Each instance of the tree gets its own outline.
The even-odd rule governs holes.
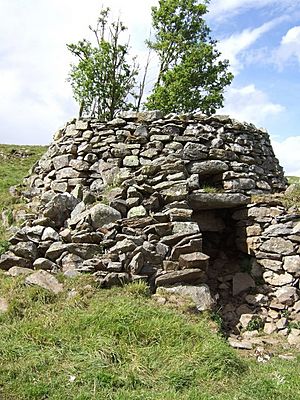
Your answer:
[[[153,89],[145,104],[148,109],[159,109],[165,112],[189,112],[199,110],[210,114],[223,105],[223,96],[224,88],[231,83],[233,76],[228,70],[228,60],[220,60],[220,53],[216,48],[216,43],[210,36],[210,30],[202,17],[207,11],[208,0],[204,0],[201,4],[196,0],[159,0],[159,7],[152,7],[152,23],[155,34],[154,40],[148,42],[148,46],[157,53],[159,60],[159,68],[158,77]]]
[[[133,89],[136,83],[137,67],[134,60],[129,60],[129,43],[120,44],[120,36],[127,29],[119,19],[108,27],[108,20],[109,8],[101,10],[100,15],[98,19],[96,28],[89,27],[94,34],[96,41],[95,47],[90,41],[85,39],[75,44],[68,44],[67,47],[78,59],[78,64],[71,64],[71,71],[69,75],[69,80],[72,87],[75,100],[80,104],[80,115],[95,116],[101,119],[111,119],[115,116],[116,112],[130,108],[130,105],[127,100]]]

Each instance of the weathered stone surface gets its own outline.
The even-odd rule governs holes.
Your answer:
[[[229,181],[225,180],[223,184],[223,188],[226,190],[234,192],[251,190],[251,189],[255,188],[255,181],[252,179],[244,178],[241,178],[237,179],[233,179]]]
[[[179,256],[183,254],[187,254],[197,252],[201,252],[202,250],[202,238],[196,238],[195,235],[182,239],[177,245],[173,246],[171,253],[171,257],[170,255],[171,260],[178,260]]]
[[[256,314],[251,313],[249,314],[243,314],[240,316],[239,323],[241,328],[245,330],[248,328],[249,323],[252,323],[250,322],[254,320],[259,316]]]
[[[145,122],[150,122],[154,121],[163,117],[163,113],[160,111],[155,110],[153,111],[145,111],[139,112],[137,113],[137,117],[138,121]]]
[[[260,225],[258,224],[253,224],[255,225],[247,226],[246,229],[246,233],[248,237],[253,236],[257,236],[261,235],[262,231],[262,229]]]
[[[107,225],[118,220],[122,218],[121,213],[118,211],[109,206],[102,204],[97,204],[91,208],[90,211],[91,221],[92,225],[95,229],[100,228],[105,225]]]
[[[186,270],[181,270],[172,272],[168,272],[164,274],[157,277],[155,281],[156,286],[169,286],[178,283],[193,283],[203,278],[203,276],[204,272],[202,270],[198,269],[184,269]]]
[[[187,254],[183,254],[179,256],[179,267],[180,269],[184,269],[197,268],[206,271],[208,267],[210,257],[203,253],[199,252],[195,252],[193,253]]]
[[[25,278],[25,283],[28,285],[35,285],[54,293],[55,294],[57,294],[63,291],[63,285],[59,283],[57,279],[54,276],[47,272],[43,270],[40,270],[30,275]]]
[[[210,161],[196,162],[191,162],[188,166],[188,171],[192,174],[199,174],[200,176],[209,175],[214,175],[228,170],[228,166],[225,162],[217,160],[208,160]]]
[[[43,232],[41,239],[43,241],[50,240],[55,241],[59,241],[60,239],[59,235],[54,229],[50,227],[46,227],[44,231]]]
[[[184,146],[183,153],[183,158],[190,160],[197,160],[202,159],[207,157],[207,154],[208,150],[206,146],[202,144],[198,143],[189,142]]]
[[[266,230],[265,228],[264,235],[267,236],[286,236],[290,234],[292,234],[293,228],[293,224],[292,222],[288,222],[284,224],[277,224],[269,226]]]
[[[12,267],[16,266],[26,268],[30,268],[32,267],[32,263],[28,260],[17,256],[12,253],[6,253],[1,255],[0,260],[0,269],[4,270],[8,270]]]
[[[267,271],[263,273],[263,277],[265,281],[266,282],[271,285],[276,286],[282,286],[287,285],[292,283],[294,279],[292,275],[287,273],[281,274],[276,274],[275,272],[269,271]]]
[[[129,264],[129,268],[132,273],[135,274],[139,274],[139,273],[143,267],[144,263],[144,257],[142,252],[139,252],[133,256]]]
[[[276,324],[273,322],[267,322],[266,324],[265,322],[264,329],[264,333],[269,335],[275,333],[277,330]]]
[[[82,160],[76,159],[74,159],[70,161],[69,165],[77,171],[88,171],[90,167],[90,164],[87,162]]]
[[[60,242],[55,242],[51,244],[46,253],[46,257],[50,259],[51,260],[55,260],[61,256],[62,254],[63,253],[69,250],[70,246],[70,244],[68,244]]]
[[[69,163],[71,159],[71,156],[68,154],[64,155],[62,155],[55,157],[52,159],[53,165],[55,170],[58,170],[63,168],[68,167]]]
[[[28,268],[24,268],[15,266],[16,267],[12,267],[7,271],[8,275],[15,277],[21,275],[27,275],[32,274],[33,270]]]
[[[50,187],[51,185],[51,189],[56,192],[62,192],[60,193],[67,192],[68,188],[68,183],[66,182],[52,181]]]
[[[130,277],[129,274],[125,273],[122,273],[112,272],[108,274],[104,277],[104,278],[100,280],[100,283],[101,287],[108,288],[112,287],[113,286],[122,286],[130,281]]]
[[[291,305],[295,303],[299,298],[299,296],[295,287],[283,287],[274,292],[274,295],[280,303],[287,305]]]
[[[283,262],[274,260],[266,259],[259,259],[258,263],[264,267],[266,269],[268,269],[276,272],[281,271],[282,271],[282,263]]]
[[[272,237],[272,238],[263,243],[260,247],[260,250],[263,251],[285,255],[289,255],[289,254],[293,253],[294,249],[293,243],[291,241],[278,237]]]
[[[117,262],[109,261],[109,263],[107,265],[107,271],[112,272],[122,272],[123,266],[122,262]]]
[[[68,193],[64,193],[62,194],[58,194],[51,199],[47,204],[44,211],[44,216],[50,218],[54,222],[56,226],[61,227],[64,223],[67,218],[69,218],[71,212],[75,207],[78,203],[80,201],[72,195]]]
[[[227,208],[232,208],[247,204],[250,201],[248,197],[242,194],[234,193],[233,194],[227,193],[206,193],[199,191],[195,191],[188,195],[188,202],[190,206],[193,210],[197,210]]]
[[[261,222],[266,222],[271,221],[272,218],[281,214],[281,211],[274,207],[250,207],[248,211],[248,216],[251,217],[255,218],[256,221],[260,223]]]
[[[83,177],[82,173],[70,167],[66,167],[61,169],[56,172],[56,179],[59,180],[75,178],[79,178]]]
[[[75,254],[69,253],[61,260],[61,267],[64,272],[72,270],[79,270],[84,261],[82,258]]]
[[[109,250],[112,252],[119,252],[124,253],[133,251],[136,247],[136,244],[131,240],[127,238],[124,239],[124,240],[116,242],[118,243]]]
[[[211,294],[208,286],[204,284],[197,286],[188,285],[190,286],[183,285],[167,288],[159,288],[157,291],[159,294],[164,292],[177,294],[191,298],[195,305],[198,311],[212,310],[216,304],[215,300]]]
[[[248,273],[244,273],[240,272],[241,273],[236,273],[233,278],[232,287],[232,292],[233,296],[235,296],[244,291],[249,289],[253,287],[255,287],[255,283],[253,279]]]
[[[24,258],[31,261],[35,259],[37,256],[38,252],[36,244],[32,242],[20,242],[12,248],[12,250],[16,256]]]
[[[136,156],[126,156],[123,161],[123,166],[128,167],[135,167],[139,166],[140,162],[139,163],[139,158]]]
[[[0,314],[6,313],[9,309],[9,305],[7,299],[3,297],[0,297]]]
[[[268,297],[262,294],[259,294],[253,295],[250,294],[246,296],[245,299],[246,300],[248,304],[258,306],[266,305],[268,302]]]
[[[77,121],[76,119],[76,123],[75,125],[77,130],[87,130],[88,128],[88,121],[86,121],[78,119]]]
[[[178,221],[180,222],[173,222],[172,227],[172,233],[175,234],[182,234],[189,235],[198,234],[200,231],[198,224],[195,222],[182,222]]]
[[[295,255],[293,256],[288,256],[284,257],[283,262],[284,260],[283,266],[284,270],[296,277],[300,277],[300,257],[299,255]]]
[[[178,262],[175,261],[165,260],[163,262],[163,270],[166,271],[175,271],[179,269],[179,265]]]
[[[298,348],[300,348],[300,329],[291,329],[291,331],[289,335],[288,336],[288,342],[289,344]]]
[[[229,345],[234,348],[244,350],[252,350],[253,346],[251,342],[245,340],[241,340],[235,339],[230,337],[228,340]]]
[[[93,257],[102,253],[101,247],[95,244],[81,243],[74,243],[64,244],[60,242],[54,242],[49,248],[46,253],[46,258],[47,258],[53,261],[57,260],[64,252],[69,252],[78,256],[84,259],[89,259]]]
[[[35,260],[33,264],[34,269],[39,270],[48,270],[52,271],[53,270],[57,270],[58,268],[57,264],[45,258],[39,258]]]
[[[167,203],[171,202],[184,200],[188,194],[187,185],[185,181],[184,182],[180,181],[182,182],[171,182],[169,187],[165,189],[162,189],[160,193],[164,199]]]
[[[142,206],[133,207],[128,211],[127,216],[128,218],[143,217],[147,215],[147,211],[144,206],[140,205]]]

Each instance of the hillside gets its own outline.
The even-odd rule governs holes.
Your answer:
[[[64,283],[64,291],[58,295],[50,294],[42,289],[24,286],[23,279],[10,277],[1,271],[0,282],[0,298],[7,301],[8,309],[0,315],[0,398],[4,400],[35,399],[141,399],[154,400],[165,399],[215,400],[300,399],[300,384],[299,379],[300,357],[298,352],[287,347],[278,335],[266,339],[265,347],[239,353],[228,345],[219,330],[221,326],[218,312],[209,314],[197,313],[189,301],[173,296],[151,298],[145,285],[137,282],[124,287],[105,290],[100,288],[87,274],[71,280],[58,274],[58,279]],[[20,183],[31,165],[41,156],[46,148],[26,146],[0,146],[0,171],[2,179],[0,186],[0,212],[6,211],[13,223],[13,208],[19,209],[25,207],[21,200],[8,194],[9,187]],[[6,248],[7,234],[2,226],[1,238],[2,248]]]
[[[8,222],[13,222],[13,217],[12,215],[13,207],[17,209],[19,204],[23,204],[21,199],[17,196],[15,196],[8,190],[13,186],[21,184],[25,176],[28,175],[30,169],[36,161],[40,158],[47,148],[46,146],[29,146],[7,145],[0,145],[0,213],[4,218],[3,212],[6,212]],[[6,238],[8,237],[0,218],[0,252]]]

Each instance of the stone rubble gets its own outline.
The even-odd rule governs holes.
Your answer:
[[[268,134],[250,124],[241,123],[226,116],[195,114],[178,116],[173,113],[164,117],[160,112],[124,113],[107,123],[92,119],[73,120],[55,134],[53,142],[46,153],[32,169],[24,195],[28,200],[31,211],[22,227],[12,236],[10,250],[0,257],[0,268],[9,271],[17,267],[37,271],[26,276],[26,282],[32,284],[50,277],[46,274],[62,271],[66,276],[74,276],[79,273],[93,273],[102,288],[141,280],[147,282],[153,292],[159,287],[202,287],[205,283],[211,297],[211,305],[217,301],[226,325],[231,329],[244,330],[262,325],[267,332],[284,332],[288,323],[293,320],[299,321],[300,231],[299,223],[300,215],[291,213],[278,203],[251,202],[251,196],[285,191],[287,184],[283,171],[273,153]],[[56,284],[54,291],[59,292],[62,288]]]

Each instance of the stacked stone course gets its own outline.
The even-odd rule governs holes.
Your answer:
[[[13,267],[57,271],[61,270],[69,277],[84,272],[93,273],[102,287],[138,280],[146,280],[154,291],[160,286],[208,284],[215,297],[225,302],[224,306],[229,324],[242,327],[258,314],[266,324],[266,330],[284,330],[283,310],[294,320],[299,320],[299,215],[288,213],[281,205],[251,204],[250,196],[284,191],[287,185],[283,171],[273,153],[268,134],[250,124],[243,124],[226,116],[194,114],[180,116],[173,114],[164,117],[157,112],[125,113],[106,123],[91,119],[73,120],[57,133],[47,152],[34,167],[27,183],[29,188],[25,194],[29,199],[33,214],[11,239],[11,249],[0,258],[0,268],[8,270]],[[250,259],[251,269],[244,273],[237,261],[233,269],[228,268],[232,260],[213,243],[226,242],[226,236],[235,236],[230,245],[236,256],[243,254]],[[248,319],[242,315],[253,315]]]

